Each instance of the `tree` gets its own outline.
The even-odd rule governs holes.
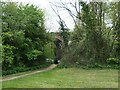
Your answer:
[[[27,4],[28,5],[21,5],[23,4],[18,5],[17,3],[11,2],[3,2],[2,5],[2,11],[3,9],[2,16],[2,28],[3,26],[2,33],[2,41],[3,47],[2,45],[3,51],[3,64],[4,70],[10,68],[14,67],[15,66],[29,66],[38,65],[42,62],[45,62],[45,56],[43,52],[44,52],[44,47],[47,43],[49,41],[48,36],[46,32],[45,26],[44,23],[44,14],[42,10],[37,7],[36,6]]]
[[[53,5],[55,4],[51,3],[54,7],[55,6],[56,10],[51,6],[52,9],[58,17],[59,19],[58,23],[60,27],[59,26],[59,31],[58,31],[61,35],[63,39],[64,47],[67,47],[68,46],[69,36],[69,30],[63,19],[61,17],[58,10],[57,6]]]
[[[114,31],[112,30],[111,25],[115,26],[114,25],[114,23],[118,25],[119,19],[115,17],[118,16],[116,7],[118,6],[114,5],[115,7],[114,9],[113,7],[113,3],[112,6],[110,2],[105,3],[101,2],[88,2],[90,3],[76,1],[74,2],[72,1],[66,4],[61,1],[60,4],[59,4],[55,6],[63,9],[67,11],[72,18],[74,22],[75,26],[72,36],[72,42],[70,46],[69,45],[70,49],[68,51],[66,47],[66,53],[63,58],[64,58],[63,62],[65,62],[65,64],[71,63],[71,65],[76,63],[82,65],[94,65],[97,63],[102,64],[106,64],[108,59],[111,57],[111,50],[115,49],[115,47],[118,47],[119,44],[115,44],[114,40],[115,41],[117,42],[118,38],[118,36],[117,38],[118,33],[114,35],[113,34]],[[73,8],[76,12],[75,14],[72,10]],[[114,16],[110,15],[111,12],[112,14],[113,12]],[[112,20],[114,21],[110,23],[108,22]],[[69,6],[73,7],[71,10]],[[116,49],[116,50],[117,51],[119,49]],[[117,30],[119,29],[114,29]],[[115,55],[117,55],[116,53]],[[112,52],[113,54],[113,51]]]

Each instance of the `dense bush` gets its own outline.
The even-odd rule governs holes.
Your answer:
[[[51,43],[46,44],[44,49],[44,53],[47,58],[50,59],[54,60],[55,58],[54,52],[54,48],[55,46],[53,42],[49,42]]]
[[[2,54],[2,60],[3,68],[2,66],[3,70],[9,69],[8,68],[12,67],[14,58],[13,52],[12,51],[13,47],[8,45],[3,45],[2,48],[3,53]]]
[[[3,72],[7,72],[7,74],[13,73],[26,70],[24,69],[30,67],[37,65],[35,66],[40,66],[43,62],[47,62],[46,61],[47,56],[44,53],[45,50],[44,50],[47,43],[50,42],[49,37],[48,38],[49,34],[46,31],[44,23],[44,12],[36,6],[27,4],[27,5],[18,4],[13,2],[2,2],[2,62]],[[12,69],[13,71],[11,71]],[[14,67],[14,70],[13,69]],[[8,71],[5,71],[6,70]]]
[[[120,60],[117,58],[108,58],[107,61],[108,64],[114,64],[112,65],[116,64],[119,65],[120,64]]]
[[[43,63],[40,65],[30,67],[20,66],[16,66],[4,71],[3,69],[2,74],[3,76],[6,75],[14,74],[27,71],[31,71],[41,69],[48,67],[51,63],[49,62],[45,63],[47,62]]]

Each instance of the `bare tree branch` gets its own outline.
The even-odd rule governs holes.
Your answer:
[[[52,9],[58,17],[61,23],[62,22],[65,25],[66,28],[68,28],[65,22],[64,21],[61,17],[57,8],[57,6],[56,6],[56,10],[51,6]],[[60,24],[59,21],[57,21]],[[57,11],[56,11],[57,10]]]
[[[80,30],[79,25],[78,27],[77,19],[80,20],[81,19],[80,16],[80,3],[77,3],[77,0],[75,0],[75,2],[73,2],[73,0],[72,1],[72,3],[70,0],[70,3],[64,3],[60,0],[60,1],[59,5],[58,3],[51,3],[52,5],[51,7],[52,9],[56,14],[60,20],[61,21],[65,21],[63,20],[62,19],[58,11],[58,9],[58,8],[66,10],[69,14],[73,21],[77,29]],[[67,6],[69,5],[74,8],[74,9],[76,12],[76,14],[74,14],[70,8]],[[55,10],[52,6],[54,6],[57,10]],[[77,6],[77,4],[78,4],[78,5]],[[82,37],[82,34],[81,35]]]

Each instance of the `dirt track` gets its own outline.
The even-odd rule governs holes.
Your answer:
[[[6,77],[1,80],[0,81],[6,81],[16,79],[22,77],[23,77],[34,74],[41,72],[47,71],[52,69],[56,67],[58,65],[53,64],[52,65],[46,68],[39,70],[30,72],[26,74],[18,75],[19,76]]]

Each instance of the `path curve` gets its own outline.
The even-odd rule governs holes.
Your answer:
[[[40,70],[34,71],[33,71],[27,74],[24,74],[16,76],[5,78],[1,80],[0,81],[6,81],[16,79],[22,77],[23,77],[34,74],[41,72],[45,72],[46,71],[51,70],[57,66],[56,64],[53,64],[48,67]]]

